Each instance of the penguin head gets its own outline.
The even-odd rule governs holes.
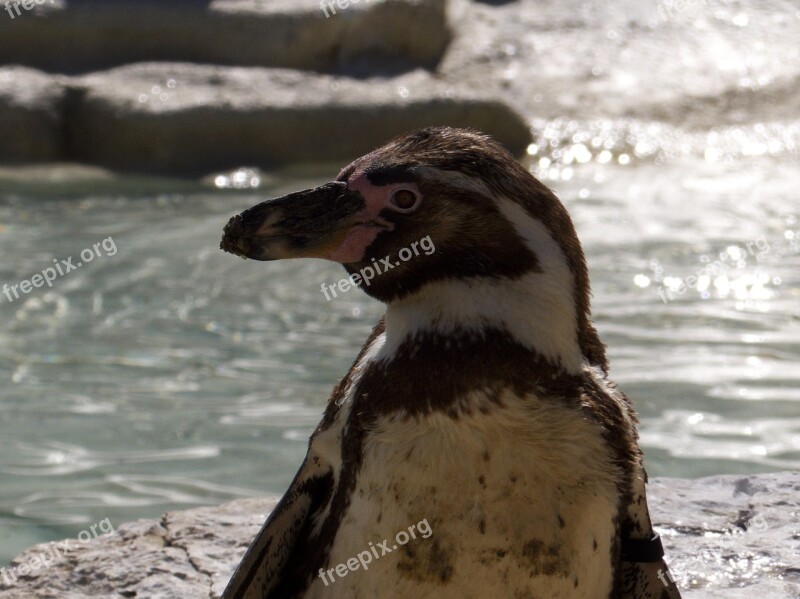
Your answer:
[[[432,286],[456,282],[532,280],[525,293],[537,294],[542,312],[534,317],[545,319],[573,315],[576,333],[592,363],[605,366],[603,349],[589,320],[589,281],[585,259],[571,219],[559,199],[497,142],[478,131],[432,126],[400,137],[345,166],[334,181],[257,205],[230,219],[224,231],[221,248],[237,255],[258,260],[315,257],[342,263],[353,283],[368,294],[388,304],[406,300]]]

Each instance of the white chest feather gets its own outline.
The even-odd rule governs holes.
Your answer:
[[[534,397],[519,398],[507,393],[501,405],[490,404],[485,396],[476,393],[464,401],[474,409],[455,420],[439,413],[409,420],[397,415],[384,417],[367,437],[361,469],[352,500],[332,547],[325,576],[315,578],[306,598],[348,597],[357,599],[501,597],[526,599],[607,597],[612,585],[611,551],[618,500],[615,481],[618,476],[598,426],[583,419],[574,409]],[[488,414],[476,409],[483,404]]]

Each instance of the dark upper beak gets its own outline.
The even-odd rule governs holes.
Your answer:
[[[324,257],[330,248],[337,246],[356,222],[358,213],[365,208],[366,204],[362,194],[347,189],[347,184],[343,182],[331,182],[319,187],[290,194],[286,196],[261,203],[231,218],[225,227],[220,247],[225,251],[247,258],[262,260],[308,257]]]

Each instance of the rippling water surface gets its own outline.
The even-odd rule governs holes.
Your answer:
[[[116,524],[139,517],[157,517],[165,510],[259,494],[280,494],[291,480],[332,385],[346,372],[382,307],[356,290],[327,303],[319,286],[343,277],[339,266],[310,261],[263,263],[239,260],[217,249],[221,231],[229,216],[264,199],[325,181],[335,170],[310,176],[280,174],[258,180],[258,173],[244,171],[236,178],[217,177],[216,188],[127,179],[102,189],[20,186],[0,177],[0,284],[15,284],[70,256],[76,264],[82,250],[111,237],[115,247],[55,281],[52,288],[39,288],[12,302],[0,294],[0,564],[34,542],[70,536],[107,517]],[[790,68],[769,45],[751,50],[762,61],[742,75],[753,89],[781,78],[780,93],[741,111],[766,117],[717,122],[695,110],[689,126],[644,109],[634,118],[614,120],[533,120],[536,142],[528,149],[531,170],[557,191],[571,212],[591,265],[594,316],[611,355],[612,375],[637,405],[650,474],[687,477],[800,468],[800,122],[795,104],[800,80],[780,74]],[[754,20],[746,24],[734,2],[722,2],[716,26],[711,17],[692,26],[711,28],[702,58],[727,52],[721,40],[736,41],[741,29],[769,19],[767,2],[754,2]],[[712,98],[717,73],[697,82]],[[780,2],[783,21],[800,17]],[[665,49],[669,41],[654,37],[648,47]],[[684,96],[669,105],[697,108]],[[797,56],[796,40],[782,55]],[[776,37],[787,33],[775,20]],[[651,67],[646,61],[639,69],[643,77]]]

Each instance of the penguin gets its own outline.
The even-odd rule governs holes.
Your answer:
[[[630,402],[609,377],[605,349],[591,320],[589,275],[584,255],[569,214],[558,198],[491,137],[474,130],[432,126],[400,137],[347,165],[332,182],[259,204],[231,218],[224,228],[221,249],[241,257],[264,261],[295,258],[320,258],[342,263],[351,283],[387,306],[345,377],[335,386],[294,480],[248,549],[223,594],[223,599],[425,599],[504,598],[679,599],[680,595],[665,563],[663,548],[647,511],[645,470],[636,430],[637,418]]]

